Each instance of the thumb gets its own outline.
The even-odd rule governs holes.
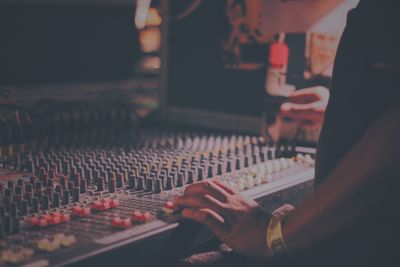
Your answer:
[[[281,111],[283,112],[296,111],[300,111],[309,110],[313,108],[314,108],[313,103],[305,104],[289,103],[285,103],[281,105]]]

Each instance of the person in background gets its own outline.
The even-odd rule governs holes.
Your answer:
[[[221,182],[214,180],[203,181],[187,187],[183,195],[175,198],[175,203],[182,208],[183,217],[194,220],[208,226],[218,238],[237,252],[256,261],[264,262],[264,266],[274,266],[270,261],[285,262],[284,267],[293,262],[298,266],[400,266],[400,260],[397,255],[397,246],[399,238],[398,194],[400,171],[400,53],[398,4],[394,1],[361,0],[357,8],[349,12],[346,28],[341,39],[336,58],[329,101],[327,91],[319,87],[295,92],[282,107],[279,115],[301,121],[309,121],[323,124],[317,152],[315,181],[317,185],[316,190],[293,210],[286,210],[277,215],[269,214],[255,202],[247,199]]]

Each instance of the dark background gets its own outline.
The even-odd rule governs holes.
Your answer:
[[[140,55],[137,32],[134,25],[134,7],[123,6],[70,4],[66,5],[40,4],[0,4],[0,85],[31,84],[42,84],[58,82],[99,81],[129,78],[133,72],[133,63]]]
[[[168,103],[177,106],[204,110],[208,110],[252,116],[258,116],[262,113],[266,96],[264,88],[268,57],[268,44],[260,48],[259,44],[242,48],[242,54],[263,63],[263,67],[257,70],[250,71],[229,69],[224,68],[222,43],[230,27],[225,12],[225,1],[217,1],[207,0],[190,16],[180,21],[174,20],[174,15],[184,8],[180,1],[171,1],[171,11],[172,17],[169,35],[169,54],[168,71],[169,75],[168,94]],[[305,47],[305,34],[288,34],[286,41],[290,50],[290,60],[288,68],[288,83],[294,84],[300,87],[304,85],[303,72],[306,64],[304,55]],[[256,56],[253,51],[260,53]]]

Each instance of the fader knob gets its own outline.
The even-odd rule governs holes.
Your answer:
[[[154,192],[157,193],[161,193],[162,189],[162,180],[160,179],[156,179],[155,183],[155,187]]]
[[[79,188],[75,188],[73,192],[73,202],[79,202],[80,200],[80,190]]]
[[[10,207],[10,212],[9,212],[11,217],[13,218],[17,217],[17,203],[15,202],[11,202]]]
[[[128,179],[129,183],[128,187],[129,189],[134,190],[135,188],[135,176],[131,175],[130,175]]]
[[[28,201],[26,200],[21,200],[19,206],[19,210],[20,216],[26,216],[28,213]]]
[[[104,191],[105,187],[105,184],[104,177],[99,177],[97,183],[97,191]]]
[[[239,163],[241,163],[239,158],[237,158],[235,162],[235,168],[236,170],[240,170],[241,168],[241,164]]]
[[[49,197],[46,195],[42,195],[41,200],[41,208],[45,210],[48,210],[49,208]]]
[[[203,172],[203,168],[199,167],[197,170],[197,181],[199,181],[203,180],[204,177]]]
[[[141,191],[142,190],[144,189],[144,178],[143,176],[139,176],[137,179],[137,190]]]
[[[1,182],[0,184],[0,199],[3,199],[4,197],[4,186]]]
[[[117,185],[116,183],[117,188],[120,188],[124,186],[124,177],[122,173],[117,173],[117,178],[116,176],[117,180],[116,178]]]
[[[15,191],[15,185],[14,181],[8,181],[7,184],[7,189],[11,190],[10,191],[10,195],[11,194]]]
[[[222,163],[218,163],[217,170],[217,175],[222,175],[223,173],[223,168]]]
[[[258,155],[257,154],[253,154],[252,159],[252,163],[253,165],[258,164]]]
[[[63,205],[68,205],[70,202],[70,191],[68,190],[64,190],[63,193]]]
[[[9,215],[5,215],[3,219],[4,226],[4,230],[6,235],[12,233],[12,221],[10,216]]]
[[[15,187],[15,194],[18,195],[22,195],[23,193],[23,187],[18,185],[18,186]]]
[[[39,198],[35,197],[33,197],[32,200],[32,211],[33,213],[37,213],[39,210]]]
[[[149,178],[146,179],[146,184],[145,191],[148,192],[152,192],[153,190],[153,179]]]
[[[3,201],[4,209],[6,212],[10,212],[11,208],[11,197],[7,197],[9,196],[5,197],[4,196]]]
[[[3,239],[5,237],[6,231],[5,233],[5,228],[4,221],[2,220],[0,220],[0,239]]]
[[[7,187],[4,191],[4,197],[10,198],[11,200],[11,198],[13,194],[13,193],[12,189],[8,188]]]
[[[260,160],[261,162],[265,162],[266,158],[266,153],[267,152],[264,151],[260,152]]]
[[[177,187],[182,187],[184,183],[184,173],[179,173],[178,176],[176,184]]]
[[[12,222],[12,232],[13,234],[17,234],[20,233],[21,229],[20,221],[19,218],[13,218],[11,224]]]
[[[109,181],[109,183],[108,188],[110,193],[114,193],[116,189],[116,181],[114,177],[112,177]]]
[[[192,184],[194,181],[194,174],[195,176],[194,170],[189,170],[188,173],[188,177],[187,182],[188,184]]]
[[[208,166],[207,178],[212,178],[214,175],[214,170],[213,166],[209,165],[211,166]]]
[[[83,179],[81,180],[80,191],[83,195],[84,194],[87,192],[88,182],[88,180],[87,179]]]
[[[230,173],[231,171],[232,173],[232,164],[231,160],[228,160],[226,164],[226,172]]]
[[[0,222],[4,217],[5,213],[5,209],[3,205],[2,206],[0,202]]]
[[[244,166],[245,168],[249,167],[249,157],[247,156],[245,156],[244,161]]]
[[[167,190],[171,190],[173,187],[173,179],[170,175],[169,177],[168,175],[166,183],[166,188]]]

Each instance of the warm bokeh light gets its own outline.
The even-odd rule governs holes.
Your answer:
[[[339,43],[340,38],[340,34],[334,35],[319,33],[311,33],[310,56],[310,63],[311,73],[314,75],[322,75],[330,77],[332,76],[334,61],[336,55],[336,51]]]
[[[155,8],[150,8],[148,11],[146,22],[146,26],[150,27],[153,26],[160,26],[162,20],[157,9]]]
[[[140,31],[139,38],[142,51],[147,53],[150,52],[154,52],[159,50],[161,45],[161,34],[159,29],[157,28],[149,28],[145,30]]]

